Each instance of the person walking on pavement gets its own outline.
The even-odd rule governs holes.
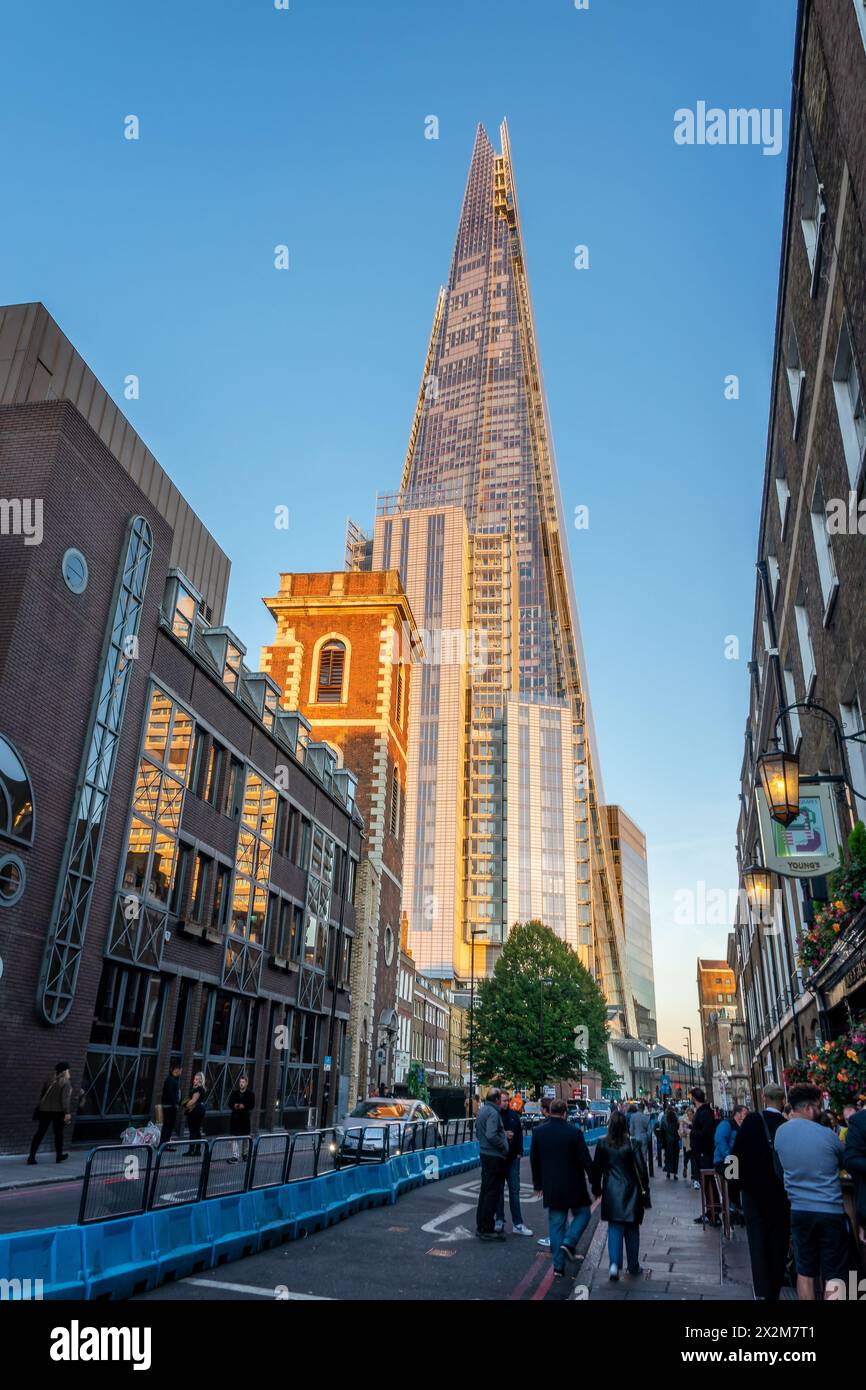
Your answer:
[[[704,1091],[700,1087],[694,1087],[690,1093],[695,1103],[695,1112],[690,1136],[691,1142],[693,1173],[693,1187],[700,1190],[700,1174],[702,1170],[713,1168],[715,1123],[713,1111],[707,1103]]]
[[[549,1239],[555,1277],[564,1278],[566,1259],[575,1260],[577,1244],[590,1220],[591,1202],[586,1180],[592,1177],[592,1160],[583,1134],[568,1122],[566,1101],[557,1099],[550,1102],[550,1120],[537,1128],[532,1135],[530,1159],[534,1191],[542,1200],[548,1216]]]
[[[862,1231],[866,1231],[866,1110],[859,1110],[849,1115],[844,1147],[843,1166],[853,1180],[855,1188],[855,1201],[857,1222]]]
[[[662,1171],[664,1163],[664,1131],[663,1127],[664,1115],[664,1108],[654,1111],[653,1122],[653,1127],[658,1167]]]
[[[734,1138],[731,1155],[735,1161],[746,1231],[755,1300],[778,1303],[783,1285],[790,1241],[790,1204],[774,1161],[774,1142],[778,1129],[787,1122],[781,1110],[785,1093],[781,1086],[770,1084],[763,1088],[763,1111],[745,1115]]]
[[[504,1090],[500,1094],[500,1104],[503,1125],[510,1150],[505,1161],[505,1182],[500,1192],[496,1213],[495,1233],[505,1232],[505,1186],[508,1190],[510,1212],[514,1234],[530,1236],[534,1233],[524,1224],[520,1202],[520,1182],[521,1160],[524,1151],[522,1125],[519,1112],[511,1108],[508,1093]]]
[[[228,1103],[230,1112],[229,1133],[235,1137],[229,1162],[237,1162],[241,1156],[241,1147],[245,1156],[248,1145],[241,1146],[237,1141],[239,1136],[249,1137],[250,1133],[251,1112],[255,1104],[255,1095],[249,1088],[248,1078],[244,1075],[239,1078],[237,1085],[230,1094]]]
[[[175,1059],[171,1064],[163,1085],[161,1098],[162,1110],[162,1125],[160,1139],[160,1146],[168,1143],[174,1135],[181,1106],[181,1097],[180,1078],[182,1070],[181,1063]]]
[[[190,1095],[184,1105],[187,1121],[190,1145],[185,1152],[189,1157],[198,1151],[193,1147],[193,1141],[201,1140],[204,1120],[206,1113],[206,1098],[205,1079],[203,1073],[199,1072],[194,1075]]]
[[[651,1148],[649,1140],[650,1130],[650,1119],[646,1111],[645,1103],[641,1102],[639,1107],[631,1107],[628,1117],[628,1131],[630,1139],[639,1146],[649,1174],[652,1175],[652,1161]]]
[[[506,1163],[509,1153],[509,1147],[500,1107],[500,1090],[493,1086],[487,1093],[479,1109],[476,1121],[476,1138],[479,1143],[481,1166],[481,1183],[476,1214],[476,1233],[481,1240],[505,1239],[504,1231],[495,1232],[495,1217],[506,1178]]]
[[[664,1166],[667,1180],[678,1180],[680,1138],[678,1119],[674,1107],[670,1104],[666,1109],[662,1126],[664,1146]]]
[[[679,1136],[682,1147],[683,1159],[683,1171],[682,1175],[685,1181],[689,1178],[692,1157],[691,1150],[691,1131],[694,1114],[693,1108],[689,1106],[684,1111],[679,1122]]]
[[[735,1107],[730,1117],[725,1115],[716,1128],[714,1139],[714,1167],[721,1183],[726,1183],[731,1211],[739,1216],[740,1208],[740,1187],[735,1175],[736,1165],[730,1165],[729,1160],[739,1128],[748,1112],[747,1108],[743,1103]]]
[[[37,1122],[37,1128],[32,1140],[27,1163],[34,1166],[37,1162],[36,1153],[48,1129],[52,1127],[57,1164],[66,1160],[69,1155],[63,1151],[63,1134],[65,1125],[71,1124],[71,1095],[72,1091],[70,1070],[67,1062],[60,1062],[55,1067],[54,1075],[46,1079],[41,1091],[39,1101],[32,1116]]]
[[[619,1112],[611,1116],[606,1136],[597,1143],[592,1170],[592,1190],[594,1195],[601,1195],[601,1220],[608,1222],[609,1277],[613,1282],[618,1280],[625,1248],[629,1276],[638,1277],[642,1271],[639,1261],[640,1228],[645,1210],[651,1206],[648,1174],[641,1150],[629,1137],[625,1117]]]
[[[840,1175],[844,1151],[843,1145],[832,1129],[815,1121],[821,1109],[822,1092],[812,1084],[799,1084],[790,1088],[789,1099],[792,1109],[790,1120],[776,1132],[775,1150],[782,1167],[785,1189],[791,1202],[791,1233],[797,1273],[797,1290],[800,1301],[815,1301],[815,1278],[820,1274],[825,1282],[825,1300],[832,1301],[845,1298],[848,1267],[849,1229],[844,1207]]]

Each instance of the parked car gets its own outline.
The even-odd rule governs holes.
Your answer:
[[[382,1161],[386,1144],[388,1157],[398,1154],[406,1148],[413,1147],[418,1140],[420,1122],[429,1122],[433,1127],[439,1119],[430,1106],[420,1100],[401,1098],[371,1098],[358,1104],[343,1120],[337,1130],[335,1142],[337,1148],[334,1163],[337,1168],[347,1164]]]
[[[601,1100],[595,1100],[590,1102],[590,1110],[595,1127],[607,1126],[610,1120],[610,1107],[609,1102]]]

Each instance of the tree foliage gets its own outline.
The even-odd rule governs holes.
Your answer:
[[[573,950],[539,920],[513,926],[492,974],[476,990],[473,1050],[473,1069],[480,1081],[488,1084],[498,1080],[515,1087],[533,1087],[539,1090],[550,1079],[573,1078],[581,1069],[601,1072],[602,1086],[612,1085],[616,1077],[607,1057],[606,1001],[599,987]],[[575,1048],[575,1026],[586,1025],[589,1045],[582,1053]]]

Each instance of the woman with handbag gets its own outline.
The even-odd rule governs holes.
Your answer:
[[[199,1141],[202,1137],[202,1131],[206,1110],[206,1095],[204,1074],[200,1072],[194,1075],[190,1095],[184,1104],[188,1127],[188,1136],[191,1141]],[[198,1151],[191,1145],[186,1151],[186,1155],[193,1155]]]
[[[642,1152],[630,1140],[625,1116],[615,1111],[611,1117],[606,1136],[597,1143],[593,1164],[592,1190],[595,1196],[601,1195],[601,1219],[608,1222],[608,1246],[611,1281],[618,1280],[625,1246],[629,1276],[637,1277],[643,1272],[639,1263],[640,1228],[645,1210],[651,1206],[648,1175]]]

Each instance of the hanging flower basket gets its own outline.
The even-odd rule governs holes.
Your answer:
[[[802,937],[798,954],[799,965],[812,972],[819,970],[833,950],[838,939],[866,906],[866,830],[862,822],[858,822],[848,839],[849,863],[832,875],[829,881],[830,899],[827,903],[814,903],[815,913],[811,927]]]
[[[841,1113],[843,1106],[866,1100],[866,1014],[857,1021],[850,1032],[822,1045],[795,1062],[785,1070],[784,1077],[787,1087],[806,1082],[816,1085],[828,1094],[833,1108]]]

